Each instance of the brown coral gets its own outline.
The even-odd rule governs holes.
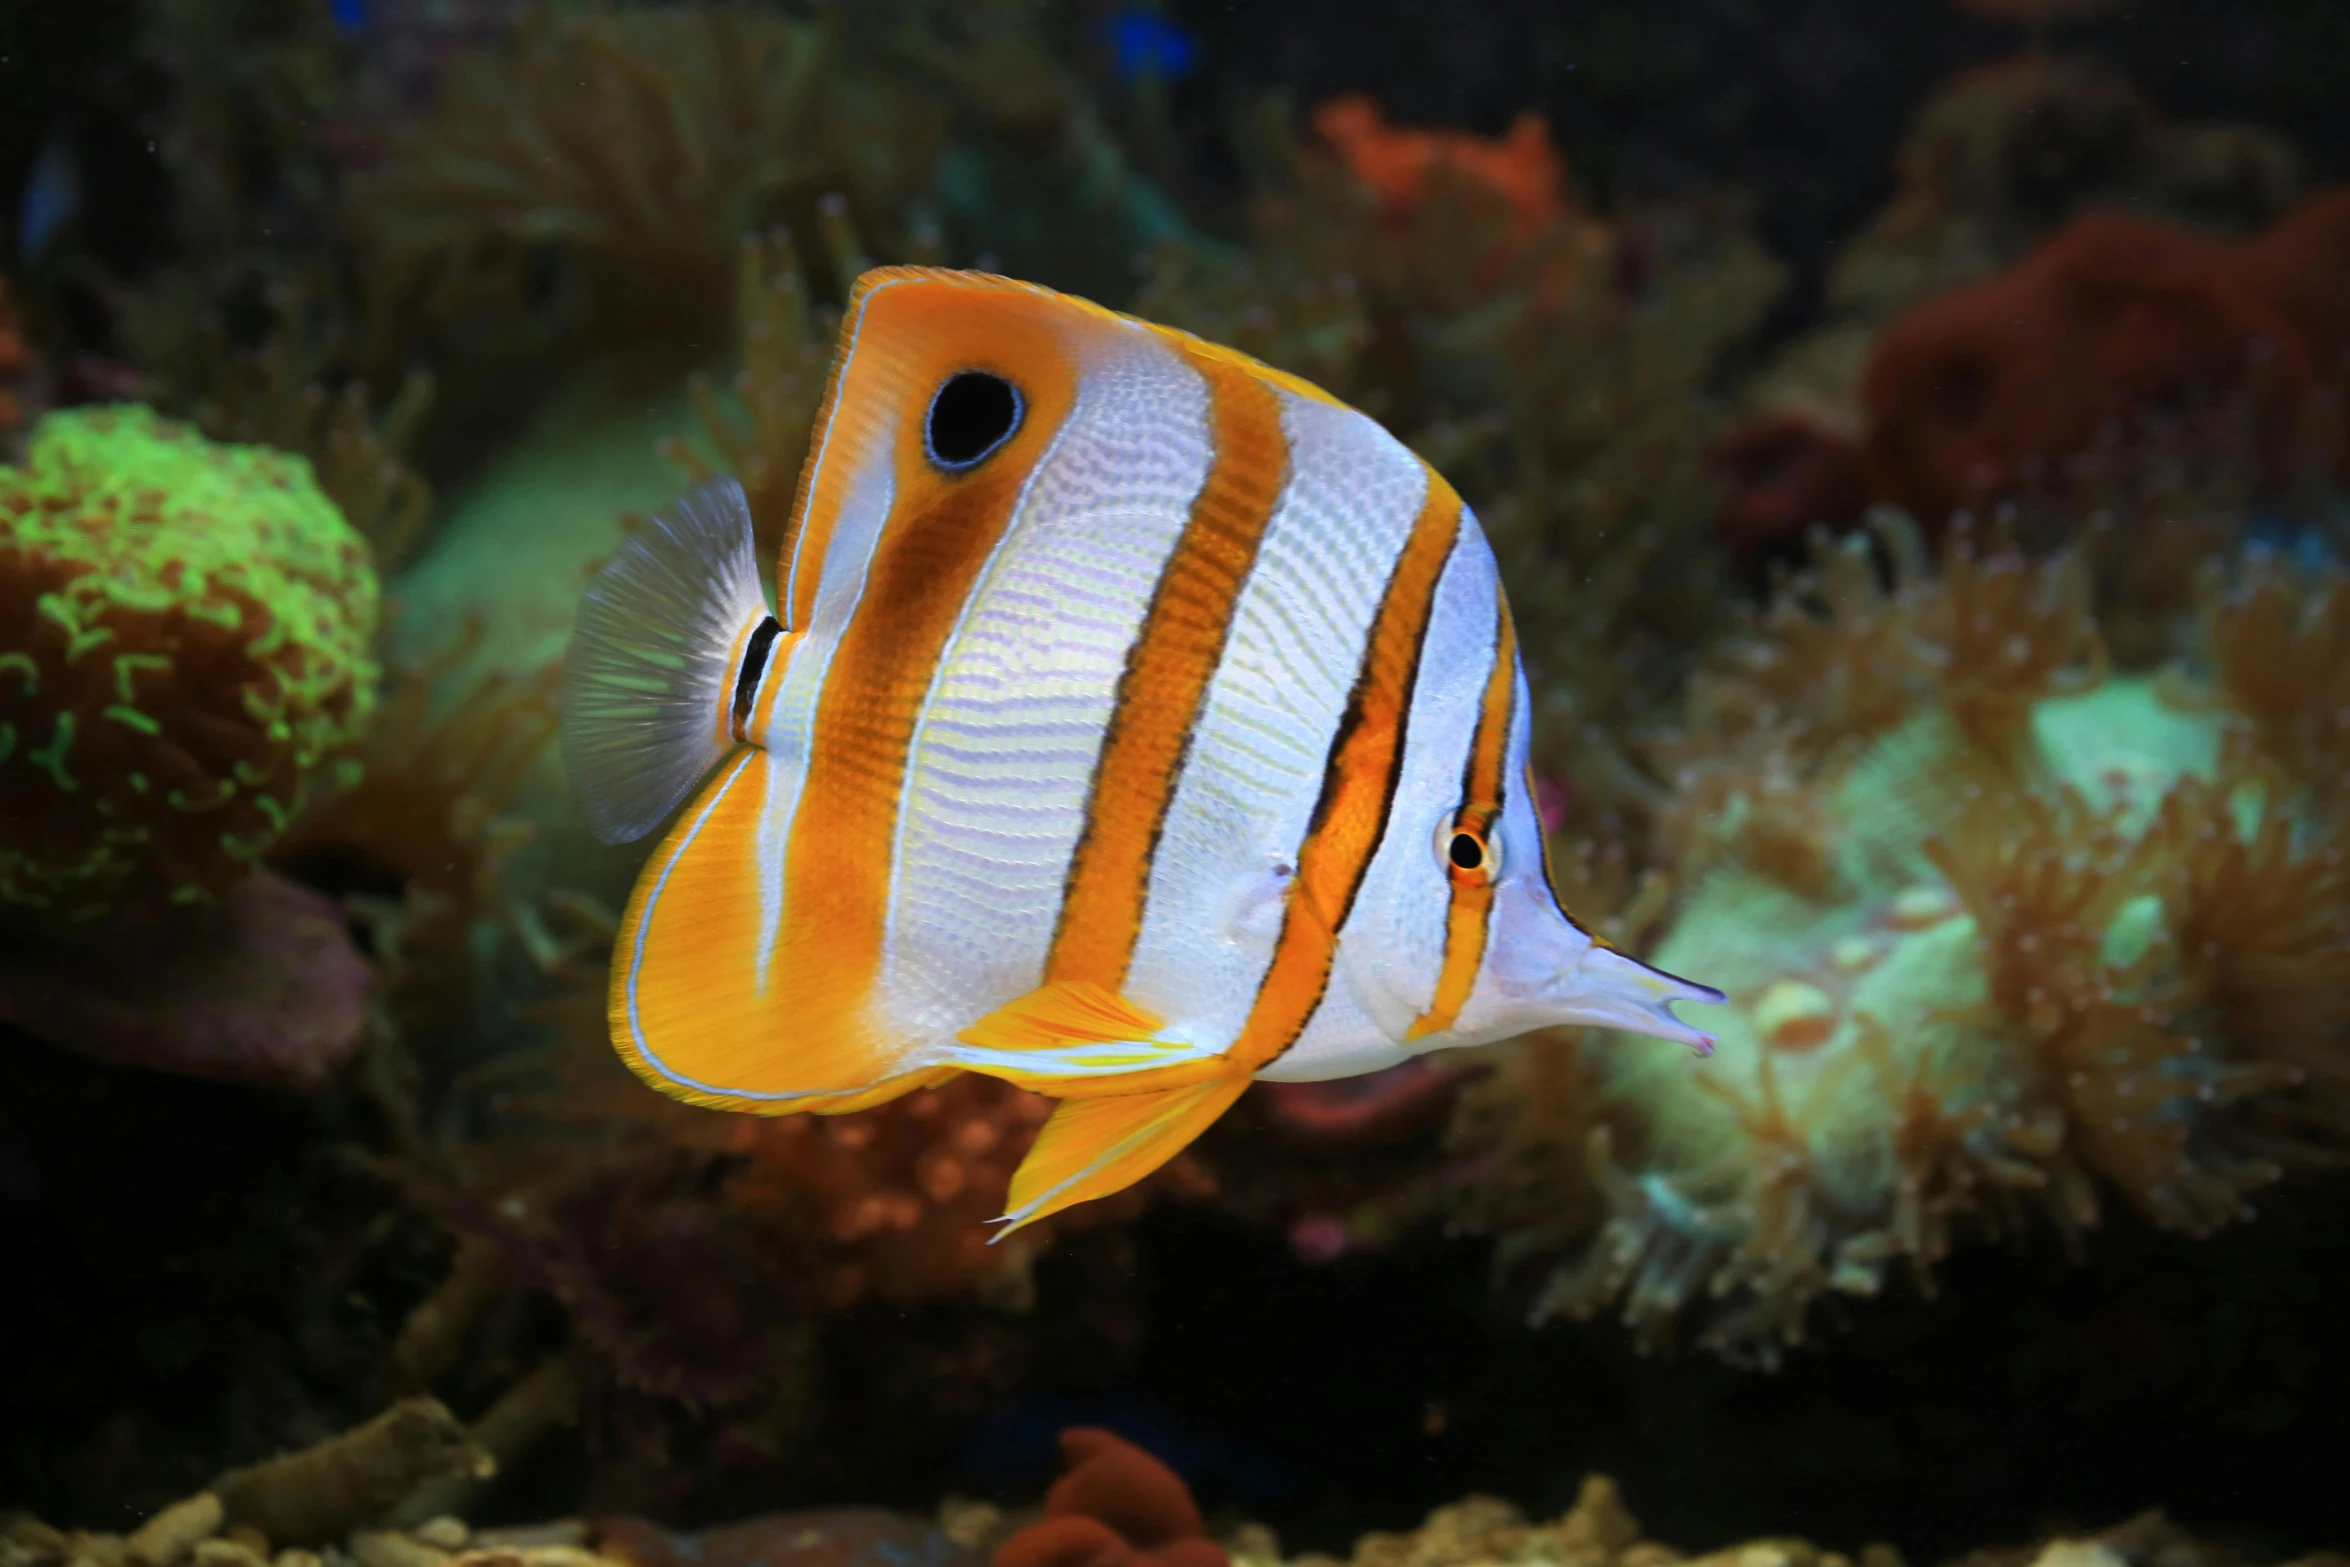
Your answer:
[[[869,230],[883,227],[927,163],[929,112],[910,95],[867,102],[875,88],[838,65],[832,28],[743,7],[536,9],[507,45],[465,59],[449,72],[432,115],[409,133],[392,162],[357,194],[355,212],[400,269],[506,267],[544,245],[575,261],[601,333],[663,355],[703,358],[724,339],[729,277],[740,237],[787,218],[807,219],[820,196],[843,193]]]
[[[2111,673],[2098,634],[2085,556],[2041,562],[1949,542],[1932,570],[1912,534],[1885,533],[1897,570],[1880,583],[1866,543],[1850,540],[1715,659],[1693,692],[1688,727],[1664,749],[1677,799],[1659,817],[1684,896],[1654,951],[1661,965],[1711,974],[1731,995],[1718,1056],[1696,1068],[1653,1053],[1526,1041],[1464,1103],[1456,1141],[1497,1155],[1468,1211],[1505,1237],[1505,1259],[1568,1252],[1536,1297],[1537,1313],[1619,1309],[1644,1344],[1661,1345],[1702,1309],[1704,1343],[1767,1363],[1804,1336],[1823,1297],[1876,1294],[1897,1262],[1925,1285],[1963,1228],[2007,1230],[2040,1214],[2075,1235],[2097,1223],[2111,1193],[2158,1224],[2198,1235],[2246,1216],[2249,1195],[2294,1167],[2340,1163],[2350,1149],[2350,905],[2343,826],[2322,788],[2339,695],[2311,661],[2330,646],[2341,580],[2258,563],[2211,596],[2205,686]],[[1583,1077],[1589,1093],[1541,1091]]]
[[[706,378],[696,375],[689,389],[705,435],[716,453],[716,467],[734,475],[742,483],[755,525],[758,557],[764,571],[777,559],[794,502],[833,348],[831,323],[816,318],[804,274],[787,232],[778,231],[764,238],[745,237],[738,251],[735,323],[738,369],[731,385],[743,416],[728,411]],[[664,450],[697,483],[711,476],[713,465],[684,441],[674,441]]]

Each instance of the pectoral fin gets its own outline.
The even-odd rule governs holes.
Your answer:
[[[1134,1094],[1139,1089],[1169,1088],[1223,1075],[1228,1066],[1216,1051],[1169,1034],[1165,1021],[1109,988],[1080,980],[1050,983],[1002,1007],[963,1030],[951,1054],[955,1065],[1063,1098]]]
[[[1012,1180],[1002,1228],[993,1239],[1075,1204],[1121,1191],[1158,1169],[1201,1134],[1237,1099],[1251,1081],[1245,1074],[1229,1073],[1209,1081],[1152,1093],[1064,1100],[1058,1105]]]

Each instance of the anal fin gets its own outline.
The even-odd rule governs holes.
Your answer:
[[[792,1113],[841,1114],[857,1112],[890,1102],[906,1094],[942,1083],[956,1074],[952,1067],[934,1067],[892,1076],[867,1088],[832,1094],[802,1096],[779,1107]]]
[[[1082,981],[1052,982],[999,1008],[963,1030],[951,1054],[955,1065],[1063,1098],[1125,1095],[1223,1077],[1230,1066],[1218,1052],[1167,1033],[1165,1021],[1105,986]]]
[[[993,1239],[1076,1204],[1119,1192],[1157,1170],[1192,1142],[1233,1103],[1252,1081],[1245,1073],[1228,1072],[1211,1080],[1156,1092],[1062,1100],[1011,1180],[1003,1226]]]

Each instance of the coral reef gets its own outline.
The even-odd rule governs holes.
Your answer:
[[[1867,369],[1868,457],[1872,493],[1937,526],[1955,510],[1985,505],[2016,492],[2031,474],[2090,449],[2107,430],[2166,415],[2194,440],[2193,423],[2241,388],[2258,423],[2288,428],[2315,388],[2314,358],[2285,313],[2237,279],[2229,250],[2189,231],[2109,213],[2079,219],[2009,274],[1938,298],[1895,323],[1877,344]]]
[[[1015,1308],[1030,1297],[1029,1269],[1059,1232],[1122,1224],[1164,1190],[1199,1189],[1198,1169],[1182,1161],[1129,1197],[991,1248],[987,1223],[1000,1212],[1002,1188],[1039,1129],[1050,1103],[994,1080],[966,1074],[869,1111],[824,1119],[721,1117],[677,1109],[600,1070],[560,1104],[565,1117],[588,1115],[642,1131],[604,1155],[576,1155],[519,1181],[433,1199],[516,1263],[524,1277],[565,1303],[592,1359],[620,1386],[662,1398],[726,1404],[772,1389],[814,1322],[869,1298],[901,1306],[976,1296]],[[714,1298],[695,1281],[718,1275],[735,1281],[726,1298]]]
[[[1381,220],[1398,229],[1409,228],[1428,203],[1440,173],[1498,196],[1512,214],[1511,224],[1487,253],[1475,259],[1480,276],[1491,277],[1507,269],[1542,229],[1565,216],[1571,206],[1565,167],[1552,147],[1547,126],[1536,114],[1520,114],[1504,138],[1491,142],[1459,132],[1404,129],[1389,125],[1377,101],[1358,93],[1323,103],[1311,116],[1314,130],[1342,161],[1350,174],[1376,198]]]
[[[1932,571],[1917,540],[1887,522],[1895,580],[1880,587],[1866,541],[1840,549],[1710,662],[1693,689],[1687,728],[1665,751],[1677,795],[1659,826],[1683,898],[1653,946],[1659,964],[1711,974],[1731,995],[1712,1062],[1536,1040],[1472,1094],[1459,1135],[1503,1154],[1471,1208],[1521,1256],[1573,1251],[1540,1291],[1536,1314],[1619,1309],[1646,1344],[1663,1344],[1698,1310],[1704,1344],[1767,1363],[1803,1336],[1822,1297],[1876,1295],[1897,1264],[1927,1287],[1962,1222],[2011,1231],[2038,1211],[2073,1235],[2097,1223],[2107,1191],[2161,1226],[2199,1235],[2249,1215],[2248,1196],[2295,1166],[2339,1163],[2350,1140],[2350,944],[2335,677],[2305,674],[2340,635],[2346,583],[2267,561],[2210,570],[2195,678],[2114,673],[2097,634],[2087,570],[2076,554],[2041,563],[1958,536]],[[1585,1171],[1600,1200],[1573,1192]]]
[[[353,213],[392,268],[418,289],[516,289],[521,266],[548,247],[570,264],[599,339],[691,363],[725,341],[730,276],[740,238],[784,219],[808,220],[819,197],[844,195],[867,232],[892,231],[906,193],[921,185],[935,147],[934,117],[918,96],[839,67],[833,26],[740,7],[600,8],[533,10],[509,40],[465,58],[447,72],[431,115],[406,133],[383,168],[355,184]]]
[[[2161,226],[2159,254],[2206,253],[2225,239],[2257,233],[2285,213],[2302,186],[2292,149],[2266,134],[2235,125],[2166,121],[2122,75],[2093,60],[2031,52],[1954,76],[1924,104],[1896,157],[1897,189],[1888,205],[1838,253],[1825,281],[1824,320],[1777,352],[1739,395],[1740,417],[1716,451],[1733,489],[1719,517],[1726,541],[1742,554],[1787,553],[1812,522],[1843,528],[1858,522],[1868,499],[1923,504],[1903,489],[1872,488],[1860,451],[1878,404],[1863,412],[1863,382],[1881,333],[1939,297],[2016,266],[2052,235],[2090,213]],[[1921,404],[1934,398],[1992,405],[1975,377],[1907,378]],[[2179,286],[2125,264],[2100,290],[2176,299]],[[2186,307],[2200,319],[2260,310],[2197,297]],[[2067,300],[2075,335],[2092,330],[2096,300]],[[2079,448],[2035,448],[2030,456],[2055,464]],[[2222,387],[2243,380],[2241,358],[2223,365]],[[2075,385],[2084,370],[2064,364]]]
[[[42,423],[25,467],[0,472],[0,618],[8,692],[0,720],[0,814],[10,825],[0,857],[0,901],[84,920],[131,904],[161,906],[215,898],[242,880],[295,813],[324,767],[359,732],[373,704],[376,669],[366,654],[376,618],[376,580],[364,544],[314,486],[305,463],[258,448],[218,447],[137,407],[55,413]]]
[[[673,1533],[645,1520],[623,1516],[597,1519],[593,1528],[597,1552],[635,1567],[882,1567],[894,1563],[914,1563],[924,1567],[977,1567],[982,1559],[928,1521],[867,1506],[774,1514],[686,1534]]]
[[[1357,1541],[1348,1567],[1529,1567],[1537,1562],[1572,1567],[1847,1567],[1900,1567],[1904,1556],[1894,1544],[1870,1543],[1851,1556],[1790,1534],[1738,1542],[1702,1553],[1686,1553],[1646,1536],[1612,1480],[1603,1475],[1586,1475],[1573,1506],[1556,1520],[1536,1523],[1506,1501],[1478,1495],[1432,1512],[1420,1529],[1407,1533],[1372,1533]],[[2156,1511],[2092,1535],[2056,1537],[2019,1550],[1980,1550],[1960,1559],[1969,1567],[2195,1567],[2242,1561],[2233,1550],[2200,1541]],[[2332,1567],[2344,1558],[2333,1552],[2317,1552],[2297,1559],[2301,1567]],[[1299,1557],[1298,1564],[1329,1562],[1331,1558]]]
[[[1208,1536],[1199,1509],[1179,1477],[1151,1454],[1106,1430],[1078,1427],[1062,1431],[1059,1442],[1067,1469],[1046,1494],[1043,1517],[1018,1528],[996,1547],[990,1567],[1229,1567],[1230,1555]]]
[[[433,382],[423,371],[410,371],[379,419],[373,415],[365,382],[352,377],[330,392],[327,345],[282,328],[250,356],[232,362],[220,382],[193,412],[193,419],[212,439],[269,446],[307,458],[317,483],[353,528],[368,540],[379,574],[397,571],[422,543],[434,501],[431,487],[405,456],[431,406]]]
[[[244,877],[210,906],[140,931],[147,960],[127,972],[112,944],[65,940],[37,932],[15,934],[0,950],[0,1021],[95,1058],[181,1074],[316,1091],[348,1062],[359,1045],[371,971],[352,946],[341,907],[264,869]]]
[[[814,315],[806,280],[787,232],[778,231],[764,238],[746,237],[739,248],[735,314],[738,369],[730,385],[742,414],[731,412],[705,377],[696,375],[688,390],[716,463],[680,439],[663,448],[696,484],[722,469],[741,481],[756,527],[758,558],[766,571],[778,557],[823,391],[833,345],[832,323]]]

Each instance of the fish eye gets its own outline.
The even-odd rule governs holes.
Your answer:
[[[1499,846],[1488,837],[1489,824],[1480,812],[1464,811],[1440,824],[1433,847],[1456,883],[1473,884],[1489,882],[1499,873]]]
[[[925,451],[933,465],[951,474],[973,469],[996,451],[1017,431],[1024,413],[1024,401],[1018,389],[1004,378],[981,371],[960,371],[948,377],[933,395],[924,424]]]

